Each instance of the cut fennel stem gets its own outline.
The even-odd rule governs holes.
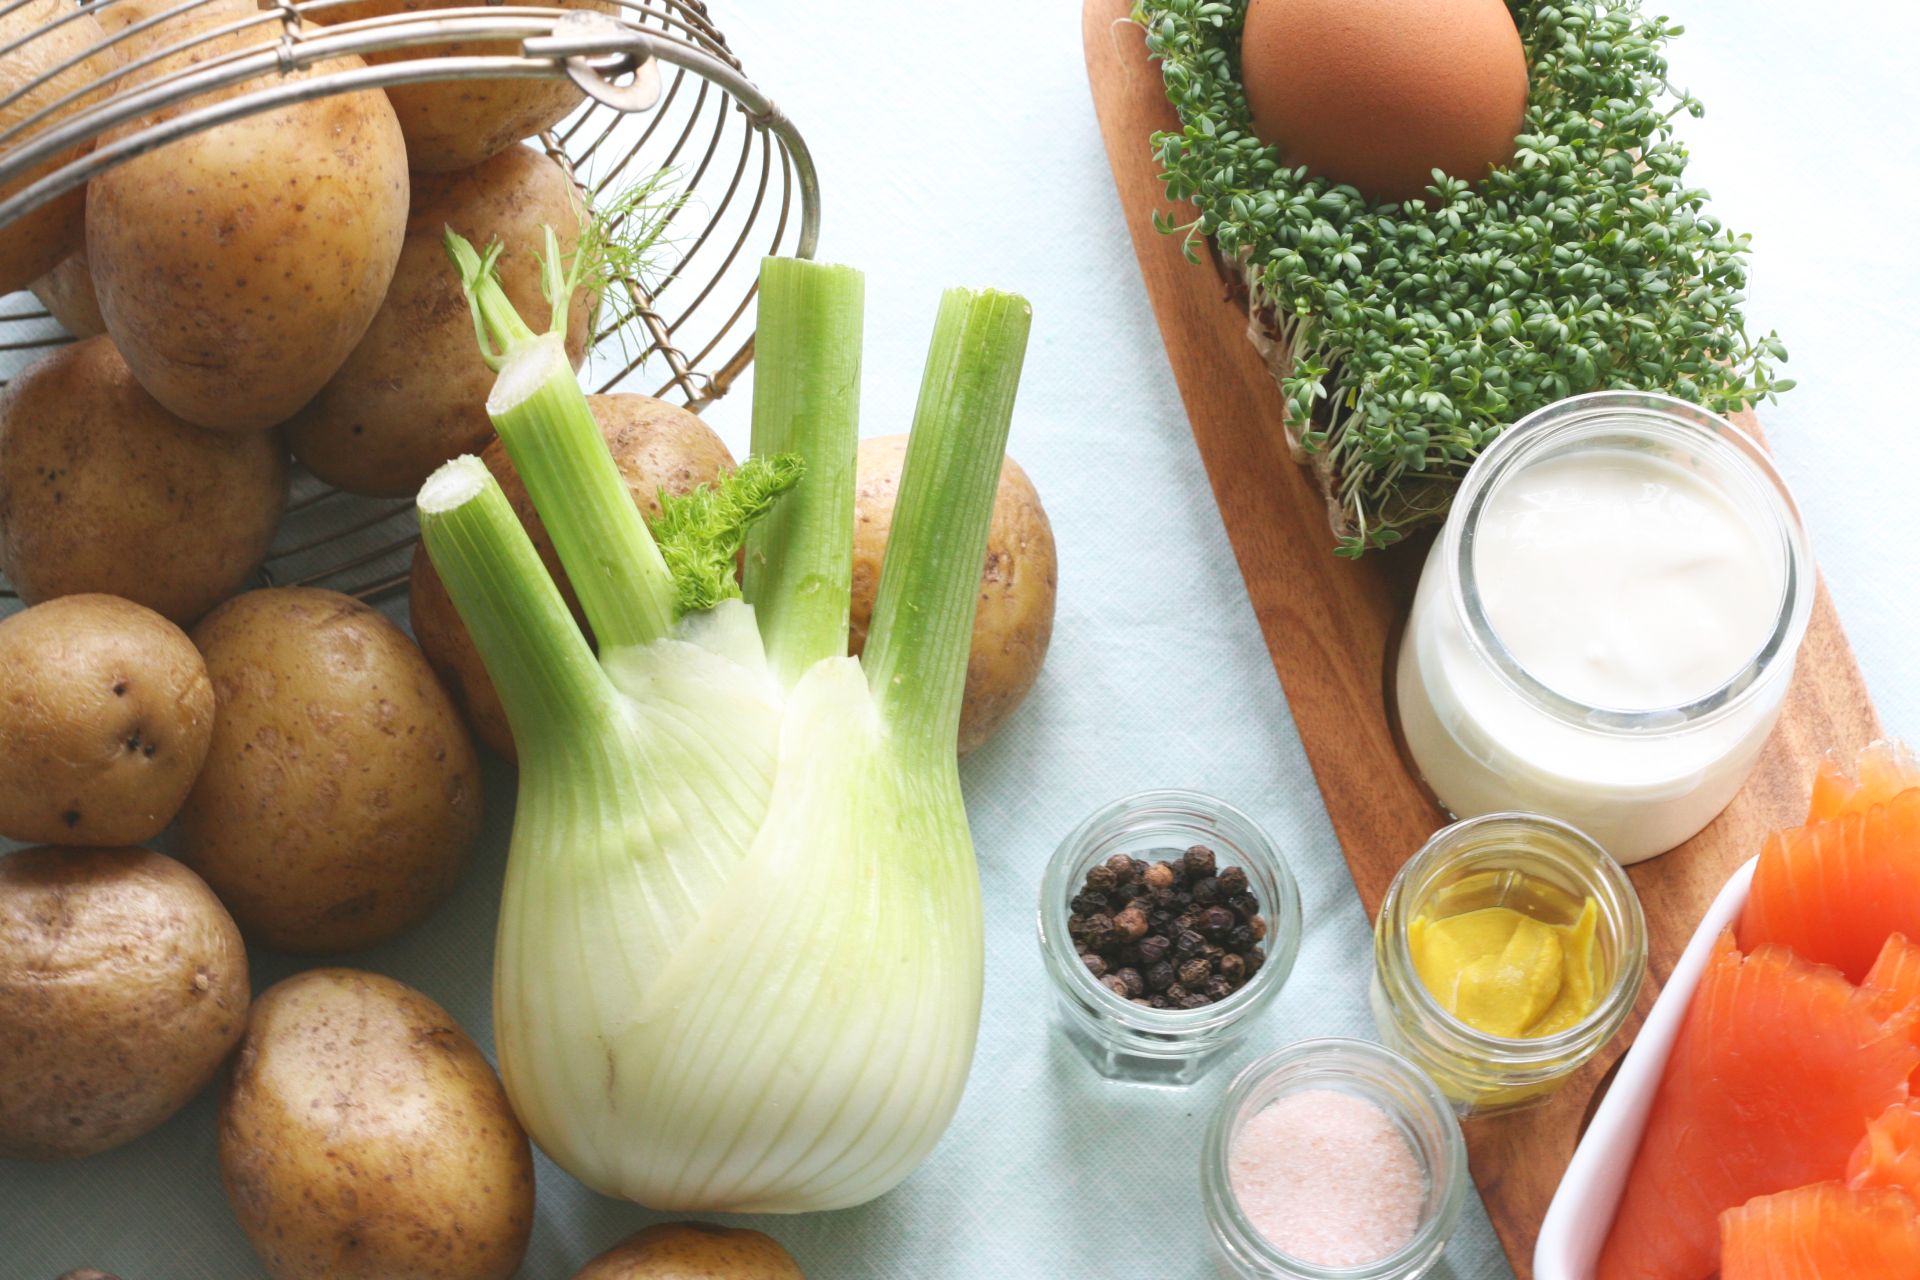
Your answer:
[[[596,661],[492,478],[471,458],[452,462],[421,491],[422,537],[501,692],[523,762],[496,956],[494,1029],[504,1080],[520,1119],[553,1160],[595,1189],[669,1211],[795,1212],[857,1205],[891,1189],[930,1152],[960,1101],[977,1031],[982,965],[978,878],[956,771],[955,744],[977,583],[1031,312],[1013,295],[951,291],[941,302],[864,663],[845,656],[862,283],[853,270],[772,258],[763,265],[754,452],[796,451],[806,474],[748,544],[747,598],[671,622],[672,582],[594,427],[571,371],[511,310],[473,249],[450,237],[482,331],[498,342],[502,378],[488,407],[603,645]]]

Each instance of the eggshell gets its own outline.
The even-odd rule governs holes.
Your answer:
[[[1250,0],[1242,35],[1242,77],[1257,136],[1279,149],[1284,162],[1354,187],[1369,198],[1386,202],[1423,196],[1435,169],[1473,183],[1512,159],[1529,92],[1525,51],[1504,0]]]

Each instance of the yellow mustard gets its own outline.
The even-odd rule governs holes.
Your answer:
[[[1407,938],[1417,975],[1438,1003],[1458,1020],[1483,1033],[1510,1039],[1533,1039],[1564,1031],[1591,1014],[1597,1001],[1596,904],[1589,898],[1571,924],[1549,924],[1507,906],[1491,906],[1436,918],[1422,914],[1409,923]]]

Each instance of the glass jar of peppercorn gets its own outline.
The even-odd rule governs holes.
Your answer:
[[[1301,923],[1299,892],[1285,860],[1264,832],[1240,811],[1211,796],[1167,789],[1128,796],[1095,812],[1059,845],[1043,876],[1038,916],[1041,953],[1055,985],[1059,1020],[1070,1041],[1101,1074],[1113,1079],[1178,1087],[1191,1084],[1232,1048],[1285,983],[1298,951]]]

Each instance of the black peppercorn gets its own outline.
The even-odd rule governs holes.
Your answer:
[[[1147,1003],[1151,1008],[1164,1009],[1171,1007],[1171,1003],[1164,993],[1156,993],[1147,998]]]
[[[1088,892],[1103,893],[1112,892],[1117,882],[1113,869],[1105,864],[1098,864],[1088,871],[1085,878],[1085,887]]]
[[[1199,933],[1191,929],[1181,929],[1175,937],[1174,946],[1175,953],[1183,958],[1196,956],[1205,945],[1205,940]]]
[[[1230,930],[1226,937],[1227,946],[1236,952],[1243,952],[1253,945],[1255,940],[1250,927],[1246,925],[1238,925]]]
[[[1249,892],[1236,895],[1229,900],[1228,905],[1244,919],[1248,919],[1259,912],[1259,903],[1257,897]]]
[[[1204,1007],[1212,1003],[1210,997],[1205,994],[1197,992],[1192,992],[1182,998],[1178,1003],[1181,1009],[1194,1009]]]
[[[1164,993],[1165,998],[1170,1002],[1176,1005],[1189,994],[1187,988],[1177,982],[1168,986]]]
[[[1129,883],[1133,878],[1133,860],[1125,854],[1114,854],[1104,864],[1113,876],[1115,887]]]
[[[1131,873],[1130,879],[1137,880],[1143,877],[1149,865],[1146,861],[1138,858],[1130,858],[1129,863]]]
[[[1249,887],[1249,879],[1244,869],[1234,866],[1217,872],[1216,880],[1223,897],[1230,898],[1247,892]]]
[[[1224,956],[1217,962],[1216,971],[1220,976],[1237,984],[1242,981],[1246,975],[1245,961],[1241,955],[1229,954]]]
[[[1267,924],[1263,916],[1256,915],[1248,921],[1248,927],[1255,942],[1263,941],[1267,932]]]
[[[1212,966],[1205,958],[1195,957],[1184,961],[1179,967],[1178,976],[1181,984],[1191,989],[1201,988],[1212,977]]]
[[[1172,948],[1172,941],[1163,934],[1154,933],[1143,938],[1137,946],[1142,963],[1151,965],[1165,959]]]
[[[1207,877],[1194,882],[1192,889],[1192,894],[1194,902],[1204,905],[1212,904],[1224,896],[1218,878]]]
[[[1214,1001],[1222,1000],[1233,993],[1235,987],[1231,981],[1223,977],[1216,976],[1210,979],[1202,989],[1205,995]]]
[[[1176,981],[1176,972],[1173,965],[1163,960],[1148,965],[1142,975],[1146,986],[1150,991],[1163,991]]]
[[[1200,931],[1209,937],[1222,938],[1237,925],[1237,917],[1228,908],[1213,906],[1205,909],[1201,914],[1198,924]]]
[[[1070,899],[1069,907],[1073,912],[1086,915],[1108,911],[1108,899],[1105,894],[1090,892],[1083,892]]]
[[[1102,985],[1115,994],[1124,998],[1128,998],[1128,992],[1125,982],[1116,975],[1109,975],[1101,979]]]
[[[1092,931],[1087,917],[1078,913],[1069,914],[1067,925],[1068,933],[1071,938],[1080,939],[1089,936]]]
[[[1080,953],[1079,958],[1093,977],[1097,979],[1105,976],[1107,971],[1106,961],[1098,953]]]
[[[1137,907],[1128,907],[1113,917],[1114,927],[1128,942],[1140,940],[1147,932],[1148,924],[1146,913]]]
[[[1176,879],[1175,871],[1171,864],[1164,861],[1152,863],[1143,877],[1143,881],[1155,894],[1172,889]]]
[[[1247,952],[1243,960],[1249,980],[1262,966],[1266,959],[1263,949],[1257,946]]]
[[[1142,974],[1134,967],[1125,967],[1118,970],[1111,976],[1118,979],[1123,983],[1126,994],[1131,997],[1144,994],[1146,988]]]
[[[1216,864],[1214,851],[1204,846],[1195,845],[1186,850],[1183,859],[1184,868],[1190,877],[1197,879],[1214,876]]]

